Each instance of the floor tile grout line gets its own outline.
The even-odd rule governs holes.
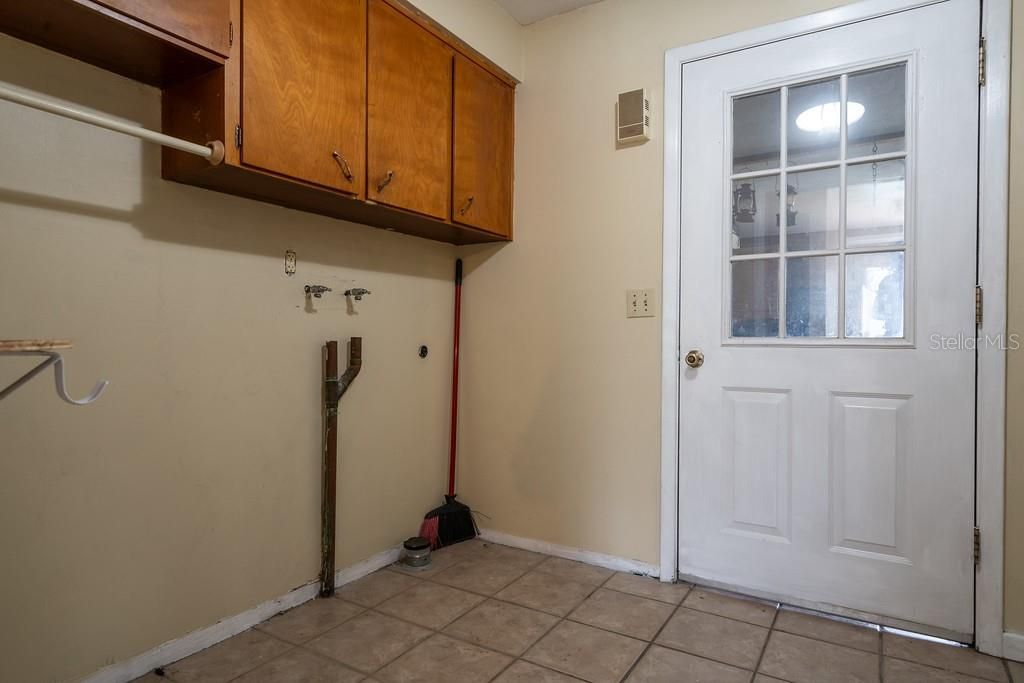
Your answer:
[[[560,626],[568,620],[568,616],[587,600],[602,586],[612,577],[608,576],[602,583],[595,587],[568,611],[565,615],[561,615],[558,620],[544,635],[539,638],[523,653],[522,657],[524,657],[538,644]],[[529,660],[523,660],[538,666],[542,666]],[[567,673],[555,669],[551,669],[561,673]],[[573,678],[577,678],[575,675]]]
[[[702,609],[684,603],[696,589],[706,589],[713,593],[736,599],[775,605],[775,609],[765,642],[752,675],[757,675],[773,633],[779,632],[855,651],[869,653],[869,651],[802,633],[794,633],[778,628],[778,617],[783,607],[782,603],[771,603],[730,591],[723,591],[689,582],[681,582],[688,587],[678,604],[606,586],[618,574],[631,575],[627,572],[612,571],[597,585],[564,576],[556,572],[543,570],[541,566],[550,559],[566,559],[538,553],[531,553],[541,556],[540,560],[524,568],[517,566],[521,573],[509,582],[492,593],[479,592],[440,582],[438,576],[457,566],[473,561],[473,556],[466,556],[458,559],[429,577],[420,577],[393,564],[376,571],[390,571],[414,579],[413,583],[373,605],[368,607],[347,599],[336,593],[334,597],[359,609],[359,611],[338,624],[313,636],[302,643],[292,643],[260,628],[270,620],[266,620],[250,628],[262,635],[286,646],[285,650],[230,679],[236,681],[255,670],[299,649],[336,663],[365,677],[372,676],[438,634],[511,659],[491,680],[499,677],[519,660],[546,669],[550,668],[523,658],[526,654],[553,631],[565,622],[582,625],[614,635],[630,638],[645,643],[645,647],[620,680],[629,676],[654,644],[658,644],[694,657],[742,669],[736,665],[695,654],[669,645],[656,643],[657,639],[670,621],[683,609],[689,610],[763,628],[760,624]],[[324,653],[307,647],[311,642],[357,618],[372,613],[397,620],[428,632],[426,636],[368,674],[356,669]],[[512,655],[443,631],[483,604],[490,600],[551,616],[557,619],[546,631],[539,636],[519,655]],[[652,638],[648,639],[572,619],[572,614],[602,589],[644,600],[671,605],[673,609],[671,615],[662,624]],[[380,610],[381,605],[424,583],[447,587],[483,598],[478,602],[462,611],[439,628],[426,627]],[[555,614],[497,597],[497,594],[533,572],[577,583],[589,589],[585,596],[564,615]],[[878,630],[879,682],[884,679],[885,646],[883,629]],[[934,670],[960,674],[956,669],[937,666],[900,656],[890,657]],[[1002,663],[1007,680],[1014,681],[1006,659],[998,658]],[[487,544],[526,553],[533,552],[496,544]],[[830,619],[829,614],[811,614],[819,618]],[[172,683],[176,680],[165,672],[164,678]],[[573,674],[559,672],[574,679],[579,679]],[[292,611],[284,610],[273,617]],[[175,661],[161,668],[171,667]]]
[[[639,594],[608,587],[606,584],[614,577],[614,575],[598,588],[600,589],[617,593],[622,595],[626,595],[632,597],[675,607],[682,603],[671,602]],[[684,596],[689,594],[689,589]]]
[[[883,630],[878,626],[878,652],[879,656],[878,667],[879,683],[884,683],[884,673],[885,653],[884,648],[885,644],[883,638]]]
[[[921,661],[894,655],[887,655],[883,653],[882,657],[901,661],[931,669],[963,676],[968,676],[991,683],[1004,683],[995,679],[991,679],[977,674],[966,673],[955,669],[932,665]],[[1007,666],[1005,658],[996,658],[1004,663],[1004,667]],[[984,655],[970,647],[969,651]]]
[[[756,623],[710,611],[696,608],[690,605],[680,604],[679,607],[695,612],[720,618],[726,619],[730,621],[769,630],[772,627],[762,624]],[[771,623],[775,623],[773,618]]]
[[[324,656],[357,672],[367,678],[375,674],[433,636],[439,634],[435,630],[395,616],[380,612],[373,608],[367,608],[361,613],[326,631],[298,646],[303,649]],[[430,634],[412,644],[371,672],[367,673],[351,665],[323,652],[307,647],[311,643],[318,638],[347,624],[359,616],[362,616],[371,612],[381,617],[391,618],[423,630],[428,630]]]
[[[764,642],[753,670],[752,681],[760,672],[760,668],[773,633],[775,632],[775,628],[781,608],[781,603],[776,603],[775,611]]]
[[[568,621],[575,624],[579,624],[614,635],[625,637],[647,643],[649,645],[654,643],[654,639],[647,641],[644,639],[633,636],[591,624],[586,624],[570,619],[571,614],[581,605],[585,602],[595,593],[605,585],[615,574],[606,578],[602,584],[592,587],[590,592],[570,609],[564,616],[555,614],[517,603],[501,599],[494,596],[486,596],[497,601],[537,612],[555,617],[559,620],[549,628],[547,632],[533,642],[526,652],[519,656],[520,659],[529,652],[529,650],[564,622]],[[377,604],[377,606],[366,611],[373,611],[378,614],[394,618],[405,623],[432,631],[433,634],[441,634],[469,644],[478,646],[503,655],[512,656],[472,642],[451,634],[444,633],[443,630],[445,628],[483,603],[479,603],[449,622],[440,630],[435,630],[393,615],[388,614],[377,609],[384,602]],[[710,612],[695,609],[690,606],[684,604],[686,599],[695,589],[701,587],[695,584],[688,584],[689,588],[683,596],[678,604],[674,606],[673,614],[669,617],[655,636],[655,640],[664,627],[679,610],[685,609],[703,614],[720,617],[735,622],[764,629],[766,627],[759,624],[755,624],[741,620]],[[675,651],[682,652],[688,655],[696,657],[720,664],[743,670],[742,667],[738,667],[734,664],[709,657],[697,654],[678,648],[668,644],[662,646]],[[408,652],[410,650],[406,650],[374,671],[377,672]],[[523,660],[532,664],[537,664],[531,660],[525,659]],[[524,576],[534,570],[528,570],[523,576]],[[640,657],[637,661],[644,656],[642,652]],[[425,638],[421,643],[429,639]],[[776,615],[779,609],[776,608]],[[650,648],[645,648],[645,652]],[[775,618],[773,616],[773,624]],[[771,604],[769,603],[761,603],[764,604]]]
[[[231,683],[252,672],[266,664],[276,660],[295,649],[299,647],[282,639],[259,630],[259,633],[271,639],[282,643],[288,646],[286,649],[274,656],[250,668],[227,680],[226,683]],[[246,630],[252,630],[256,627],[252,627]]]
[[[361,580],[377,574],[380,570],[388,570],[393,565],[388,566],[370,573],[363,577],[354,581],[337,588],[334,592],[331,598],[336,599],[368,609],[375,607],[416,587],[427,579],[417,579],[417,582],[399,590],[371,607],[367,607],[350,599],[345,598],[341,594],[341,589],[352,585]],[[401,572],[393,572],[404,576],[408,576],[408,574]],[[314,599],[320,599],[319,597]]]
[[[494,597],[499,593],[509,587],[529,574],[536,572],[588,587],[596,588],[601,588],[613,577],[609,576],[600,583],[602,584],[595,585],[590,583],[567,578],[550,572],[540,570],[536,566],[527,569],[491,594],[486,593],[461,586],[443,583],[431,577],[424,579],[434,584],[460,590],[478,595],[483,595],[489,597]]]
[[[653,643],[678,652],[681,652],[696,657],[742,670],[747,671],[750,670],[730,662],[718,659],[705,654],[697,654],[691,651],[686,650],[679,646],[664,642]],[[768,636],[766,636],[766,642],[771,633],[766,627],[750,624],[746,622],[738,622],[768,631]]]
[[[696,606],[683,604],[686,608],[703,613],[721,617],[735,621],[765,628],[770,628],[770,626],[727,615],[701,608]],[[762,605],[766,607],[775,606],[776,613],[781,610],[782,603],[775,603],[767,602],[754,598],[747,597],[732,593],[724,593],[711,591],[717,595],[723,595],[738,600]],[[706,590],[706,587],[697,584],[693,584],[693,588],[688,592],[687,598],[695,589]],[[775,616],[770,623],[774,623]]]
[[[847,644],[837,642],[808,634],[789,630],[775,626],[773,630],[786,635],[812,640],[816,642],[852,650],[867,654],[881,655],[879,650],[869,650],[861,647],[857,647]]]
[[[668,624],[678,612],[686,598],[693,591],[693,584],[682,597],[678,605],[672,611],[668,618],[663,622],[654,635],[646,644],[643,650],[619,680],[620,681],[626,681],[654,645],[657,639]]]
[[[530,609],[537,612],[551,616],[555,616],[558,620],[543,634],[534,641],[527,649],[527,651],[539,642],[562,623],[566,621],[571,621],[574,623],[581,623],[569,619],[570,615],[607,583],[615,574],[609,576],[597,586],[593,587],[589,593],[564,616],[552,615],[542,610],[533,610],[533,608],[501,600],[492,595],[487,595],[465,591],[465,592],[485,598],[485,600],[475,604],[459,614],[438,629],[433,628],[416,623],[395,615],[384,612],[378,609],[384,604],[404,593],[411,590],[424,581],[430,581],[430,577],[424,579],[420,579],[418,583],[409,586],[399,591],[393,595],[379,602],[374,607],[365,607],[350,600],[346,600],[337,594],[333,597],[342,601],[360,608],[361,611],[333,627],[321,633],[316,635],[304,642],[296,645],[282,639],[274,636],[261,630],[259,632],[273,639],[283,643],[290,647],[278,655],[250,670],[245,671],[238,676],[231,680],[233,681],[240,677],[245,675],[256,668],[277,658],[297,647],[309,652],[323,656],[348,668],[351,668],[343,662],[334,658],[304,646],[321,636],[342,626],[353,619],[370,612],[383,616],[392,618],[415,627],[429,631],[430,635],[415,643],[375,669],[369,674],[364,674],[367,676],[373,675],[393,663],[416,647],[437,635],[443,635],[481,648],[503,656],[513,657],[513,661],[522,657],[522,655],[517,657],[474,642],[469,641],[452,634],[444,633],[444,629],[468,614],[488,599],[493,599],[503,603],[517,606],[526,609]],[[632,636],[589,624],[582,624],[615,635],[633,638],[637,640],[643,641],[643,639]],[[532,569],[526,571],[507,585],[510,585],[524,576],[535,570],[543,561],[535,564]],[[673,612],[674,615],[681,606],[686,597],[692,592],[693,588],[691,584],[690,588],[684,596],[680,603]],[[647,641],[648,644],[643,651],[646,652],[652,641]],[[458,561],[450,565],[453,567],[462,562]],[[445,586],[439,582],[431,581],[434,584]],[[355,669],[351,669],[361,674],[364,673]],[[500,676],[500,671],[495,677]],[[542,572],[550,576],[550,573]],[[502,587],[498,592],[504,589]],[[665,624],[661,625],[663,629]],[[446,571],[449,567],[442,571]]]
[[[559,625],[566,620],[568,615],[564,616],[555,615],[523,605],[499,599],[494,595],[490,595],[468,591],[464,591],[485,598],[485,600],[475,604],[446,623],[440,629],[436,629],[412,622],[401,617],[383,612],[376,608],[393,598],[389,598],[379,603],[374,607],[368,608],[364,611],[371,611],[382,616],[393,618],[404,623],[423,629],[429,630],[432,634],[424,638],[385,663],[371,673],[365,675],[368,677],[374,675],[393,663],[416,647],[426,642],[435,636],[439,635],[466,643],[471,645],[505,657],[510,657],[511,661],[500,671],[495,676],[487,680],[493,680],[499,676],[516,662],[521,660],[539,667],[541,665],[522,659],[523,655],[538,642],[545,637]],[[550,616],[554,617],[558,620],[531,644],[523,653],[517,656],[502,652],[477,642],[470,641],[453,634],[444,632],[444,630],[469,613],[484,603],[488,599],[492,599],[499,602],[526,609]],[[586,596],[579,604],[581,604],[606,582],[611,579],[611,575],[604,580],[601,585],[594,587],[591,593]],[[510,585],[527,574],[535,570],[539,562],[508,584]],[[422,580],[430,581],[432,577],[426,577]],[[438,585],[446,586],[440,582],[432,581]],[[464,589],[447,586],[458,590],[464,590]],[[575,676],[570,677],[580,680]],[[405,590],[411,590],[412,586]],[[455,562],[452,566],[459,563]],[[624,634],[615,634],[619,636]],[[333,661],[339,661],[332,658]],[[498,591],[505,589],[504,587]],[[574,609],[580,605],[576,605]]]
[[[440,629],[436,629],[418,624],[404,618],[378,611],[374,608],[370,608],[365,612],[373,612],[380,616],[394,619],[408,625],[421,629],[430,631],[430,634],[410,647],[386,662],[369,674],[364,675],[371,676],[406,654],[413,649],[429,640],[434,636],[439,635],[471,645],[505,657],[511,657],[513,660],[521,658],[521,655],[515,655],[495,649],[491,647],[460,637],[454,634],[447,633],[443,630],[468,613],[468,611],[460,615],[446,624]],[[316,652],[325,656],[332,660],[353,668],[345,663],[306,647],[305,646],[314,639],[312,639],[301,645],[297,646],[312,652]],[[533,645],[550,632],[562,620],[560,620],[534,642]],[[484,603],[479,603],[469,610],[470,611],[476,607]],[[508,603],[518,607],[523,607],[512,603]],[[550,616],[556,616],[541,612]],[[335,627],[328,630],[334,630]]]
[[[685,604],[679,606],[701,613],[728,619],[732,621],[764,628],[770,628],[785,634],[804,638],[818,642],[870,654],[881,654],[881,644],[878,652],[871,651],[832,641],[804,633],[798,633],[774,626],[777,617],[773,619],[771,628],[763,625],[714,612],[704,610]],[[834,619],[826,613],[817,613],[809,615],[838,623],[850,623],[839,619]],[[778,603],[777,613],[785,612],[788,606],[783,603]],[[694,583],[694,588],[702,588],[704,587]],[[745,600],[749,598],[740,597],[736,599]],[[859,628],[868,628],[854,625],[853,626]],[[913,662],[915,660],[904,660]],[[949,671],[953,670],[943,669]]]
[[[544,574],[587,586],[594,585],[589,582],[570,578],[551,571],[541,569],[542,565],[549,559],[562,559],[568,562],[575,562],[582,565],[606,570],[611,573],[602,580],[596,587],[640,598],[671,605],[680,604],[613,588],[608,588],[607,585],[618,573],[630,576],[642,576],[646,578],[653,578],[640,575],[618,571],[556,556],[545,555],[543,559],[525,568],[517,567],[523,572],[499,588],[493,593],[487,593],[458,585],[442,582],[437,577],[458,565],[473,561],[473,557],[464,557],[443,568],[432,576],[417,577],[413,574],[397,568],[398,562],[383,568],[389,570],[424,581],[488,597],[495,598],[498,593],[507,588],[531,572],[538,571]],[[689,587],[684,597],[696,586],[692,583],[681,582]],[[491,544],[516,550],[523,550],[497,544]],[[487,562],[497,562],[497,560],[483,560]],[[533,552],[524,550],[521,552]]]
[[[425,577],[420,581],[427,581],[439,585],[469,593],[489,599],[527,609],[558,618],[559,622],[567,620],[600,629],[607,632],[632,638],[643,641],[644,638],[616,631],[591,624],[571,619],[571,615],[584,603],[588,600],[599,590],[603,589],[644,600],[647,600],[661,604],[667,604],[677,608],[694,588],[694,584],[685,584],[689,586],[679,603],[671,603],[606,587],[609,582],[620,572],[609,570],[611,573],[595,586],[591,584],[562,576],[539,568],[548,558],[565,559],[547,555],[547,558],[536,563],[519,575],[492,593],[486,593],[459,586],[443,583],[437,580],[437,576],[451,568],[466,561],[471,561],[466,558],[451,565],[432,577]],[[528,606],[498,597],[501,592],[526,576],[536,571],[546,575],[573,582],[583,586],[591,587],[591,591],[565,615],[553,614],[544,610]],[[411,586],[377,604],[373,609],[377,608],[415,586]],[[445,628],[466,615],[481,604],[479,603],[455,618]],[[559,624],[555,623],[544,635],[554,629]],[[385,611],[380,613],[387,614]]]
[[[549,666],[544,665],[519,657],[512,663],[520,662],[543,669],[543,670],[552,672],[569,678],[576,681],[581,681],[584,683],[590,683],[588,680],[576,675],[557,670]]]

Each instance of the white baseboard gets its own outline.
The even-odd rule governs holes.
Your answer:
[[[263,603],[251,609],[190,633],[180,638],[169,641],[127,660],[110,665],[90,675],[80,679],[81,683],[126,683],[144,675],[156,668],[164,666],[207,648],[242,632],[268,619],[278,613],[295,607],[316,597],[319,589],[319,581],[313,581],[293,590],[286,594]],[[397,561],[401,547],[394,547],[376,554],[351,566],[338,570],[335,575],[335,586],[340,587]]]
[[[660,569],[658,565],[557,544],[515,536],[503,532],[486,529],[480,529],[480,538],[486,541],[590,564],[618,571],[644,575],[654,577],[658,577]]]
[[[1012,632],[1003,632],[1003,651],[1002,655],[1006,659],[1020,662],[1024,662],[1024,633]]]
[[[401,551],[401,544],[383,551],[348,567],[335,571],[335,587],[340,587],[357,580],[377,570],[390,565],[398,561]]]

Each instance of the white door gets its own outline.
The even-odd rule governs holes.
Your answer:
[[[702,351],[703,366],[680,365],[680,573],[688,577],[848,614],[863,615],[969,640],[973,630],[974,353],[947,348],[975,336],[975,298],[979,2],[951,0],[686,64],[682,73],[681,349]]]

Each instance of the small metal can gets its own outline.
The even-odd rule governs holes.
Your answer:
[[[427,538],[417,536],[409,538],[404,542],[401,562],[405,565],[412,568],[424,568],[430,566],[430,544]]]

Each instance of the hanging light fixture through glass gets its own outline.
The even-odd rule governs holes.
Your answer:
[[[734,189],[733,196],[733,221],[736,223],[753,223],[757,209],[755,192],[751,183],[742,183],[738,188]]]
[[[786,227],[792,227],[796,225],[797,212],[795,208],[798,192],[795,186],[787,183],[786,190],[786,214],[787,218]],[[780,226],[780,215],[776,212],[776,226]],[[776,197],[780,196],[780,190],[777,186],[776,191]]]

